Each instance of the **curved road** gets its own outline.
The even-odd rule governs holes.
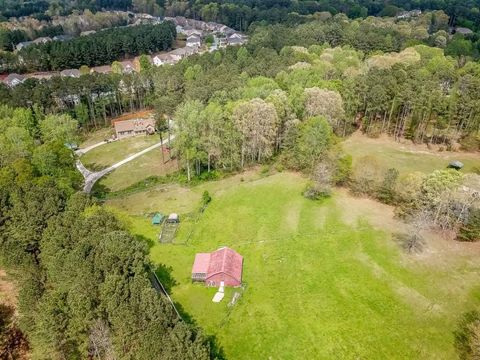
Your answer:
[[[77,168],[84,178],[85,181],[83,189],[84,192],[89,193],[92,189],[94,185],[99,179],[121,166],[155,149],[160,147],[168,142],[168,139],[165,140],[149,147],[120,161],[114,164],[107,168],[97,172],[93,172],[87,169],[78,158],[76,165]],[[101,145],[106,144],[106,142],[102,142],[83,149],[77,150],[77,154],[83,154],[92,149]],[[175,136],[170,136],[171,141]]]

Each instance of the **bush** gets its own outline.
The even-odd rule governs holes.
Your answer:
[[[480,150],[480,135],[470,134],[460,140],[461,149],[467,151],[476,151]]]
[[[263,176],[265,176],[269,174],[270,170],[270,166],[268,165],[263,165],[260,170],[260,174]]]
[[[361,195],[369,195],[375,197],[380,186],[382,182],[382,170],[376,158],[372,156],[366,156],[359,159],[355,164],[353,170],[353,174],[351,184],[351,188],[354,194]]]
[[[455,346],[459,354],[459,358],[463,360],[476,359],[480,359],[480,315],[477,311],[473,311],[464,315],[464,316],[458,328],[454,333],[455,339]]]
[[[461,241],[475,242],[480,240],[480,209],[471,209],[466,225],[465,223],[460,229],[457,239]]]
[[[212,199],[208,191],[205,190],[202,195],[202,206],[205,207],[210,203]]]
[[[221,174],[219,171],[215,170],[213,170],[213,171],[201,173],[199,177],[197,178],[202,181],[206,181],[217,180],[221,178]]]
[[[352,156],[350,155],[343,155],[338,158],[336,164],[336,170],[333,178],[333,182],[337,185],[343,185],[347,183],[348,183],[352,174]]]
[[[308,184],[307,185],[303,193],[303,196],[308,199],[313,200],[320,200],[328,198],[331,196],[331,188],[321,187],[316,184],[312,182]]]
[[[389,168],[385,174],[383,182],[378,191],[377,198],[381,201],[387,204],[395,204],[397,196],[395,190],[399,174],[398,170],[394,168]]]

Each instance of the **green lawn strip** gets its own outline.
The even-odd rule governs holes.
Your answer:
[[[113,192],[122,190],[134,185],[148,178],[153,177],[163,178],[166,175],[178,171],[176,163],[172,161],[163,163],[162,150],[163,149],[159,148],[151,151],[123,165],[110,174],[100,180],[100,183]]]
[[[82,162],[88,169],[98,169],[107,167],[125,158],[149,147],[160,141],[158,136],[153,135],[151,136],[137,136],[120,140],[103,145],[93,149],[88,152],[81,157]]]
[[[93,132],[91,132],[84,136],[80,144],[80,148],[85,148],[87,147],[98,143],[111,138],[114,133],[114,129],[112,127],[108,127],[106,128],[102,128]]]

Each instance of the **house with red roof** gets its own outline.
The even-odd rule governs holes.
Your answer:
[[[243,257],[235,251],[227,247],[223,247],[211,253],[197,253],[195,259],[192,269],[192,281],[204,282],[206,286],[220,286],[221,281],[226,286],[236,287],[241,286],[242,282],[243,261]]]

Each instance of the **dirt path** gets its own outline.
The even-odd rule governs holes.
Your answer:
[[[17,303],[17,290],[13,282],[8,279],[7,274],[3,269],[0,269],[0,303],[11,306],[15,307]]]

